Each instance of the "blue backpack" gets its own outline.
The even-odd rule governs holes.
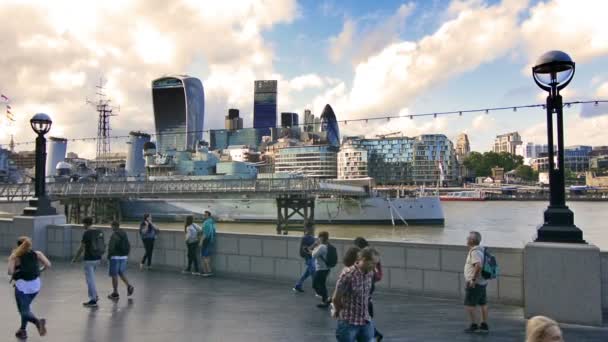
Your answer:
[[[489,252],[487,246],[484,249],[484,255],[483,264],[482,268],[481,273],[482,278],[487,280],[492,279],[497,279],[499,272],[499,267],[496,260],[496,257]]]

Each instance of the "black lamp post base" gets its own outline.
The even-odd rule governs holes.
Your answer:
[[[44,196],[42,197],[29,199],[29,206],[25,208],[24,207],[23,216],[40,216],[53,215],[57,215],[56,208],[51,206],[51,202],[48,197]]]
[[[583,239],[583,231],[574,225],[574,213],[566,206],[558,206],[560,207],[549,206],[544,213],[545,223],[538,228],[536,242],[547,242],[570,243],[587,243]]]

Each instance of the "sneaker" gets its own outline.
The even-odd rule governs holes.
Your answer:
[[[205,277],[210,277],[214,275],[214,273],[210,272],[206,273],[202,273],[202,276]]]
[[[97,301],[95,300],[96,301],[92,300],[88,300],[90,301],[83,303],[83,306],[92,308],[97,307],[98,307]]]
[[[303,293],[304,291],[301,287],[295,286],[297,287],[293,287],[292,290],[295,292]]]
[[[119,298],[119,294],[117,293],[110,293],[112,294],[108,295],[108,299],[117,301]]]
[[[141,272],[142,271],[144,270],[144,264],[139,264],[139,268]]]
[[[320,308],[328,308],[330,305],[330,303],[326,302],[324,303],[317,304],[317,307]]]
[[[130,284],[127,288],[127,292],[128,296],[131,296],[134,292],[134,287],[131,285]]]
[[[201,276],[201,273],[199,272],[192,272],[191,274],[194,276]]]
[[[191,274],[191,271],[187,269],[185,269],[180,272],[183,274]]]
[[[487,323],[484,322],[480,324],[478,333],[482,333],[486,334],[489,333],[489,328]]]
[[[39,319],[36,325],[36,327],[38,330],[40,336],[45,336],[47,332],[46,325],[46,319]]]
[[[474,333],[478,331],[479,329],[478,325],[473,323],[473,324],[470,325],[469,328],[465,329],[464,332],[467,333]]]
[[[28,338],[26,330],[22,329],[19,329],[15,334],[15,335],[18,339],[22,339],[24,340]]]

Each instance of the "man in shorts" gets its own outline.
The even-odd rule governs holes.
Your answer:
[[[127,295],[130,296],[134,293],[134,287],[129,282],[126,276],[127,262],[128,256],[130,252],[130,245],[127,234],[121,229],[117,221],[113,221],[111,225],[112,227],[112,234],[109,241],[108,248],[109,270],[109,276],[111,277],[112,281],[113,292],[108,297],[109,299],[117,301],[119,299],[118,286],[118,278],[120,277],[126,286],[127,288]]]
[[[475,231],[471,231],[468,236],[467,243],[469,250],[464,267],[464,275],[466,283],[464,306],[470,320],[470,326],[464,331],[467,333],[488,333],[489,329],[487,323],[488,313],[486,293],[487,280],[482,277],[481,272],[484,260],[484,248],[480,246],[481,238],[481,234]],[[478,322],[477,315],[480,308],[481,314],[481,320]]]

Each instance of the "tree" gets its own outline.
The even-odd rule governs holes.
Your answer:
[[[536,181],[538,178],[538,174],[532,167],[525,165],[521,165],[516,168],[515,167],[516,176],[521,179],[527,181]]]
[[[523,165],[523,157],[514,155],[504,152],[499,153],[491,152],[486,152],[482,154],[478,152],[471,152],[467,158],[463,162],[464,166],[470,170],[472,170],[477,177],[484,177],[491,176],[491,169],[495,167],[503,167],[505,172],[507,172],[517,168],[518,166]]]

